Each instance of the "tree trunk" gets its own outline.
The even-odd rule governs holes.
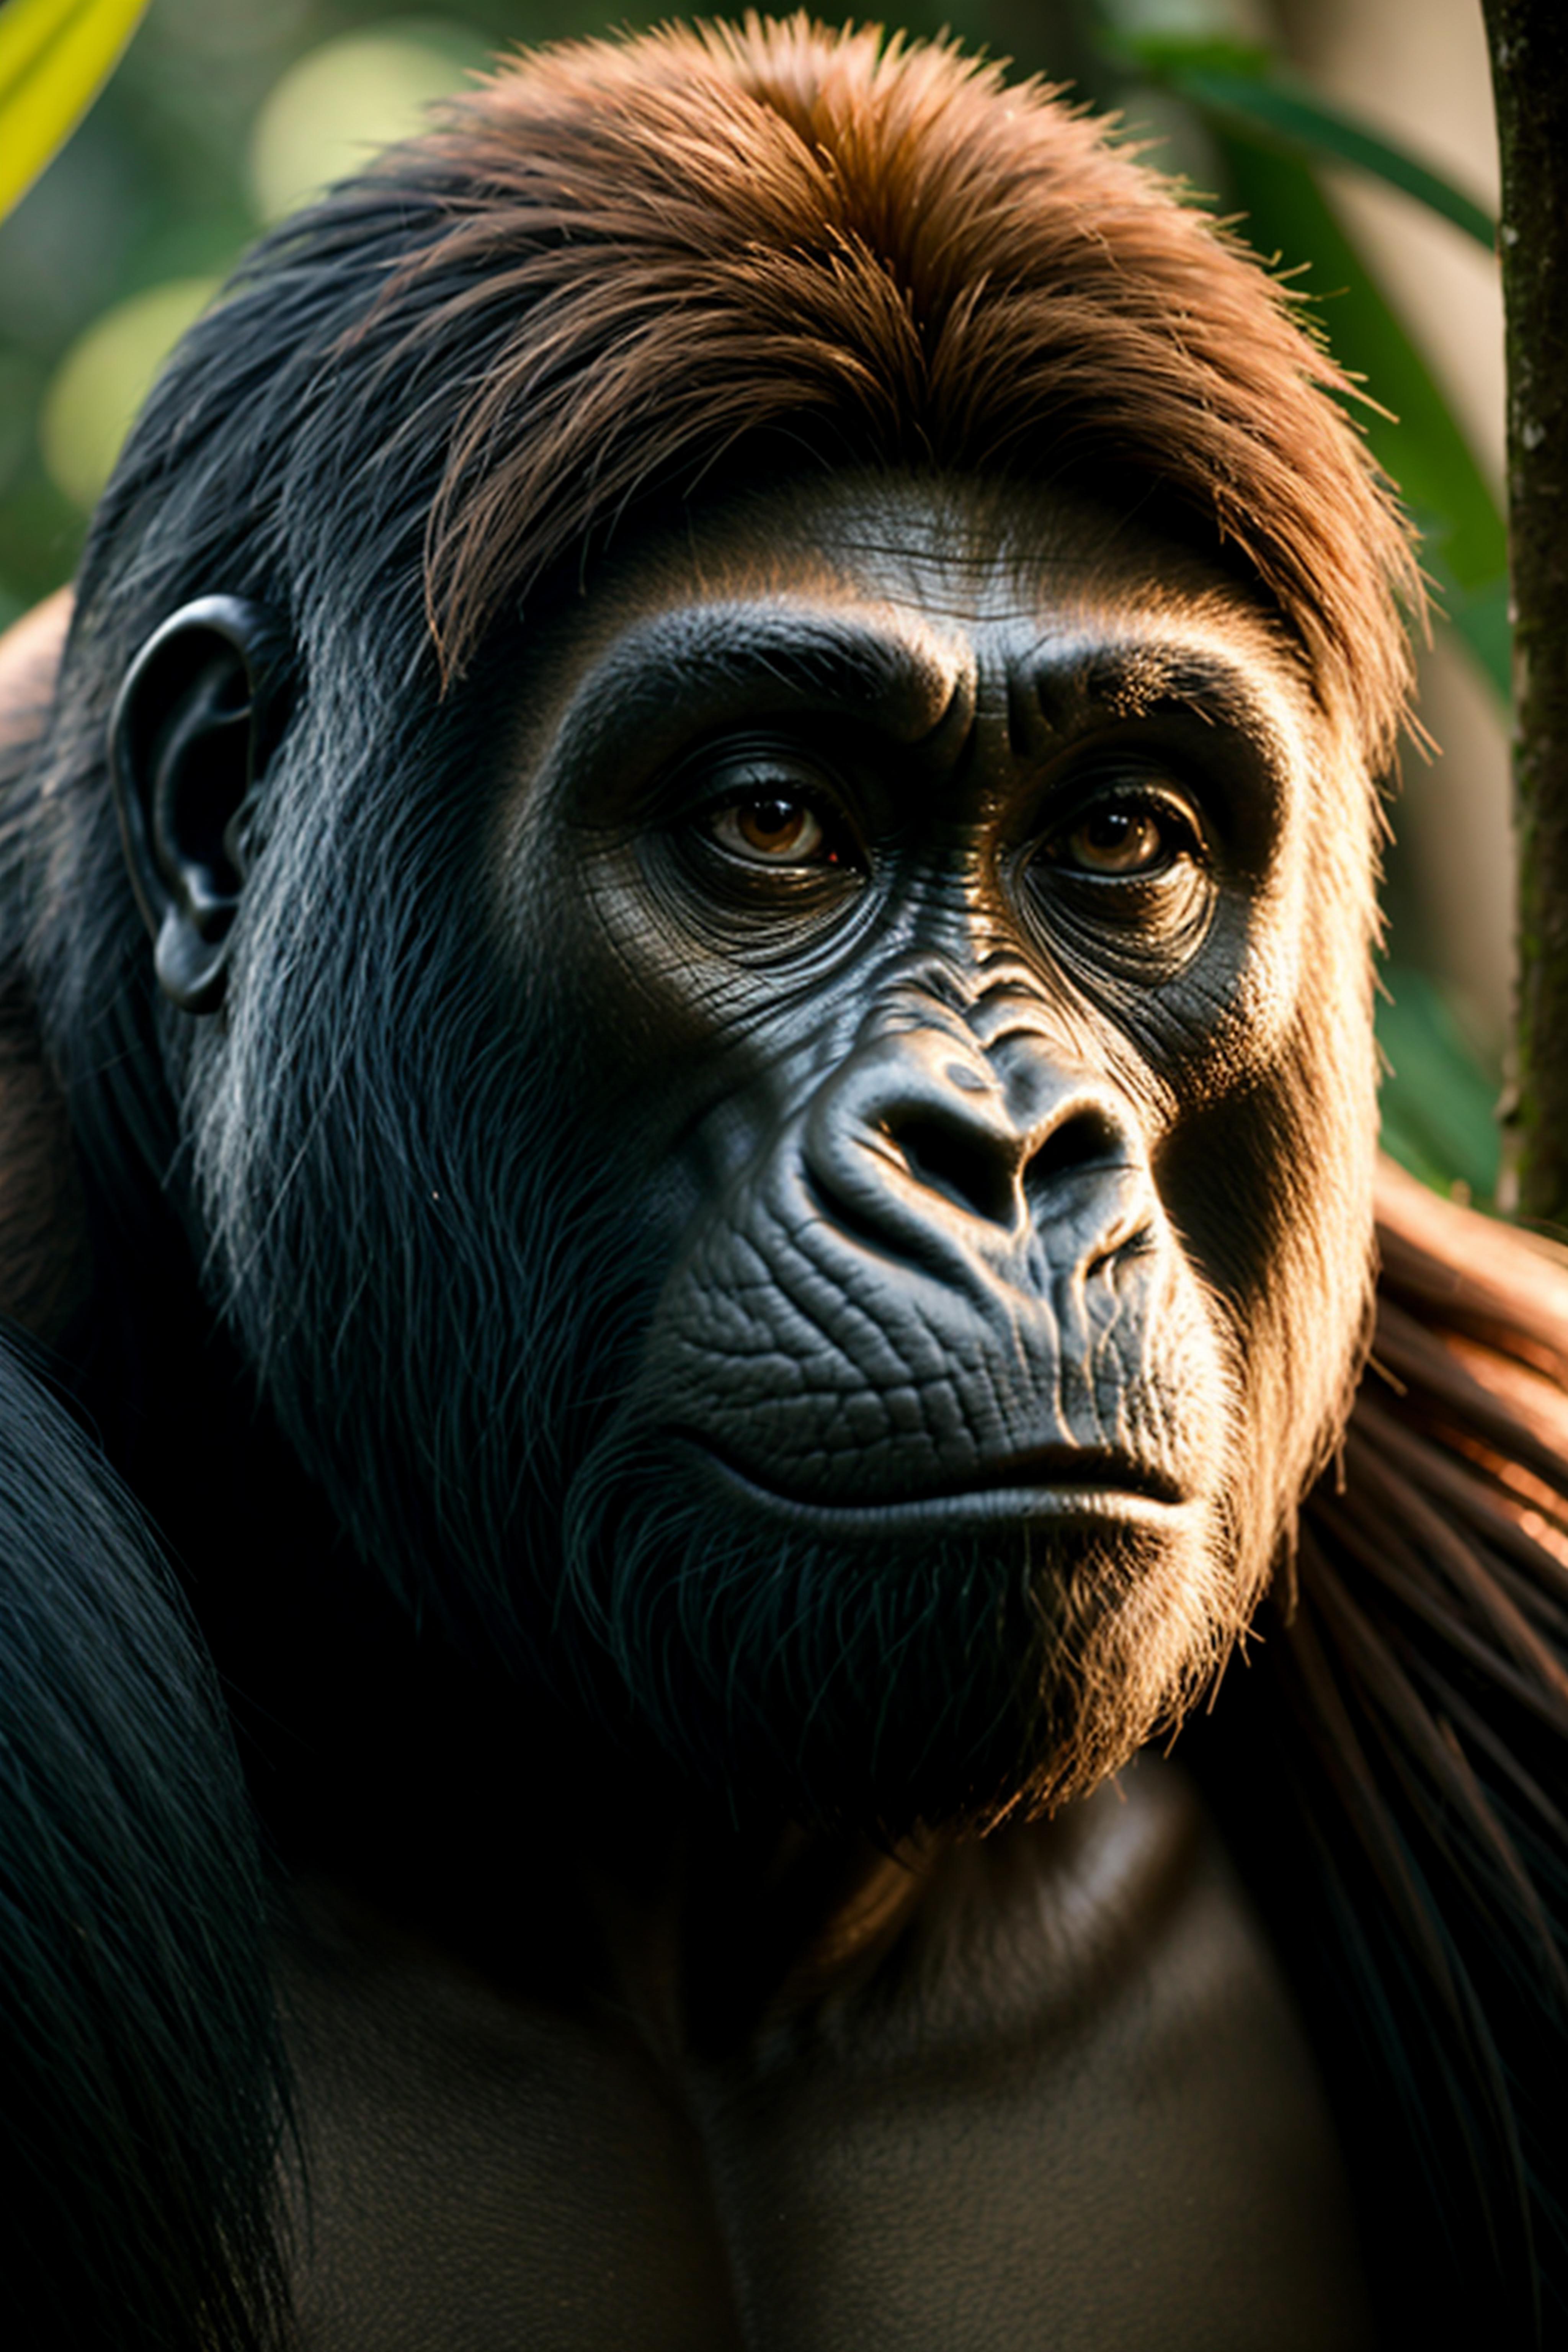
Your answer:
[[[1507,1139],[1519,1214],[1568,1231],[1568,0],[1482,0],[1490,52],[1502,176],[1500,253],[1507,321],[1509,494],[1515,708],[1513,767],[1520,865],[1517,1095]]]

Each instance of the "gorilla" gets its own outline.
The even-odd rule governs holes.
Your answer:
[[[169,364],[103,498],[71,602],[27,623],[0,664],[5,1465],[1,1887],[8,2278],[58,2346],[795,2352],[1371,2346],[1463,2328],[1489,2344],[1553,2341],[1568,2289],[1553,2068],[1568,1990],[1568,1265],[1377,1166],[1373,1000],[1377,854],[1421,589],[1411,541],[1298,303],[1209,218],[1071,105],[958,54],[795,19],[568,47],[517,59],[259,246]]]

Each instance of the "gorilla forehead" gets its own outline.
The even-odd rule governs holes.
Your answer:
[[[1299,649],[1258,595],[1209,559],[1113,508],[1069,491],[962,478],[858,474],[733,497],[631,537],[595,574],[589,597],[563,600],[534,632],[516,762],[540,793],[554,787],[578,799],[626,734],[646,757],[685,716],[671,701],[690,699],[711,725],[727,694],[789,699],[837,691],[847,708],[872,703],[894,737],[915,743],[939,730],[952,763],[977,718],[1005,718],[1016,730],[1028,709],[1033,750],[1092,716],[1136,717],[1173,694],[1201,698],[1209,715],[1250,739],[1271,772],[1289,765],[1321,726]]]

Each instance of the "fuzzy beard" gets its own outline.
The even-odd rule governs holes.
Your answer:
[[[965,1523],[889,1511],[894,1526],[834,1524],[714,1467],[729,1436],[743,1446],[756,1351],[705,1365],[694,1389],[671,1335],[724,1327],[713,1299],[769,1268],[800,1352],[808,1336],[798,1293],[777,1263],[784,1244],[752,1204],[741,1225],[750,1251],[737,1269],[708,1229],[686,1235],[663,1294],[619,1323],[647,1334],[646,1352],[578,1456],[557,1503],[536,1520],[532,1559],[550,1561],[547,1636],[531,1645],[559,1696],[612,1731],[630,1725],[738,1819],[754,1809],[894,1840],[922,1825],[983,1832],[1086,1795],[1154,1738],[1173,1733],[1247,1632],[1295,1517],[1295,1477],[1267,1475],[1273,1447],[1250,1412],[1243,1335],[1168,1235],[1152,1272],[1116,1287],[1110,1332],[1055,1330],[1055,1345],[967,1379],[1016,1409],[1008,1429],[1037,1426],[1034,1397],[1016,1382],[1021,1363],[1057,1401],[1120,1331],[1135,1335],[1124,1386],[1102,1402],[1108,1426],[1141,1431],[1143,1458],[1179,1465],[1188,1501],[1161,1509],[1107,1495],[1073,1514],[1029,1508],[1028,1491],[992,1490]],[[901,1491],[895,1465],[866,1456],[863,1479],[841,1462],[828,1503]],[[791,1488],[823,1425],[809,1419],[782,1448],[776,1418],[765,1472]],[[877,1329],[882,1344],[913,1370],[912,1309],[903,1301]],[[908,1465],[914,1488],[931,1479],[931,1458],[916,1451]],[[963,1337],[999,1344],[995,1328],[977,1324]]]
[[[757,1811],[822,1827],[849,1826],[889,1843],[923,1825],[986,1831],[1013,1817],[1032,1817],[1089,1792],[1154,1736],[1172,1730],[1213,1679],[1251,1616],[1267,1573],[1213,1534],[1110,1525],[1005,1524],[921,1540],[832,1542],[718,1506],[653,1446],[612,1433],[592,1451],[568,1494],[547,1634],[530,1645],[530,1671],[543,1670],[554,1694],[611,1731],[647,1736],[689,1780],[742,1821]]]

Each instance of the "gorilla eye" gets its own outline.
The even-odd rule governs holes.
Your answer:
[[[832,866],[841,862],[837,849],[829,842],[822,819],[806,800],[783,792],[764,792],[711,811],[708,820],[713,838],[726,850],[753,865],[780,866]]]
[[[1052,844],[1046,854],[1053,864],[1075,873],[1111,880],[1145,878],[1163,874],[1181,859],[1197,856],[1202,845],[1194,822],[1178,804],[1141,794],[1104,800],[1089,809]]]

